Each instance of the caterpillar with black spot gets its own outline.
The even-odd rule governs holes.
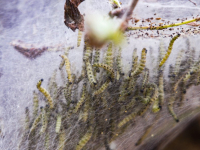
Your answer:
[[[106,64],[112,68],[113,66],[113,56],[112,43],[110,43],[106,52],[105,63]]]
[[[145,87],[148,83],[149,79],[149,69],[145,68],[144,80],[143,80],[142,85],[142,89],[143,91]]]
[[[178,34],[172,38],[169,44],[167,52],[161,61],[159,65],[159,67],[163,67],[162,66],[166,61],[171,53],[173,46],[173,45],[175,41],[180,35],[181,34]]]
[[[83,61],[88,61],[88,59],[90,63],[91,61],[92,48],[85,40],[84,51]]]
[[[120,46],[118,53],[116,61],[117,65],[117,69],[120,74],[123,75],[125,74],[122,72],[122,61],[121,57],[122,49]]]
[[[39,82],[37,83],[37,87],[40,92],[45,96],[49,104],[51,109],[54,108],[53,100],[52,99],[50,95],[47,90],[41,87],[41,85],[43,81],[43,79],[39,80]]]
[[[93,70],[92,72],[92,67],[88,59],[85,63],[86,64],[87,76],[91,86],[92,86],[92,87],[96,85],[97,83],[96,79],[94,77]]]
[[[159,88],[158,86],[159,95],[158,98],[160,103],[160,107],[162,107],[164,103],[164,81],[163,76],[163,72],[162,70],[159,74],[159,80],[158,78],[159,82],[158,80],[159,84]]]
[[[25,118],[25,129],[29,129],[30,118],[29,113],[29,109],[30,108],[26,107],[25,112],[26,117]]]
[[[177,76],[179,72],[180,68],[180,66],[182,59],[184,50],[181,50],[178,54],[176,58],[176,61],[174,71],[175,76]]]
[[[105,64],[97,63],[96,63],[92,65],[94,66],[92,67],[99,67],[103,68],[109,72],[111,77],[111,81],[113,81],[114,77],[115,79],[114,71],[111,67]]]
[[[169,101],[168,106],[169,113],[170,113],[176,122],[179,122],[179,120],[177,116],[174,111],[173,106],[175,100],[175,96],[172,96]]]
[[[94,59],[93,63],[99,63],[100,57],[100,51],[101,50],[97,49],[95,50]],[[99,74],[100,70],[98,67],[95,67],[94,69],[95,75],[97,71]]]
[[[131,77],[139,75],[144,69],[145,68],[146,58],[147,51],[146,48],[143,48],[141,54],[140,64],[139,64],[135,70],[135,71],[130,74]]]
[[[101,94],[103,92],[104,92],[105,89],[109,86],[110,80],[106,80],[106,82],[97,90],[93,93],[93,96]]]
[[[43,109],[42,112],[42,126],[40,132],[42,134],[46,131],[48,122],[47,115],[45,111],[45,109]]]
[[[70,66],[70,62],[67,56],[63,55],[60,55],[61,58],[64,59],[66,68],[66,70],[68,77],[69,83],[72,83],[72,78]]]

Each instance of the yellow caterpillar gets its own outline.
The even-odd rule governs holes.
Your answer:
[[[46,130],[47,129],[47,125],[48,121],[46,113],[44,109],[43,108],[42,115],[42,126],[40,132],[41,133],[43,134]]]
[[[105,64],[97,63],[93,64],[94,67],[99,67],[103,68],[109,72],[112,79],[111,81],[113,81],[114,77],[115,79],[114,71],[111,67]]]
[[[36,119],[34,121],[30,130],[30,132],[31,134],[36,127],[40,121],[42,117],[42,113],[40,113]],[[41,111],[43,108],[44,107],[41,107]]]
[[[183,55],[184,50],[181,50],[178,54],[176,58],[176,61],[174,71],[175,76],[177,76],[179,72],[180,68],[180,66]]]
[[[113,66],[113,54],[112,47],[112,43],[110,43],[107,50],[106,55],[105,61],[106,59],[105,64],[106,64],[112,68]]]
[[[63,150],[65,145],[65,138],[66,136],[64,131],[62,131],[60,135],[59,133],[59,141],[58,150]]]
[[[25,122],[26,124],[25,129],[29,129],[30,118],[29,113],[29,108],[27,106],[25,110],[26,117],[25,118]]]
[[[76,106],[73,111],[73,113],[77,113],[77,112],[84,102],[86,98],[86,84],[84,84],[83,87],[82,94],[80,99],[76,105]]]
[[[147,52],[146,48],[143,48],[141,55],[140,64],[139,65],[135,70],[135,71],[131,73],[131,76],[136,76],[140,74],[144,69],[146,61],[146,56]]]
[[[64,55],[60,55],[61,58],[64,59],[66,68],[66,73],[67,71],[69,83],[72,83],[72,78],[70,66],[70,62],[68,58],[66,58],[68,57]]]
[[[145,71],[144,79],[142,85],[142,89],[143,91],[146,85],[147,83],[148,85],[149,75],[149,69],[146,68]]]
[[[90,59],[91,58],[92,50],[91,46],[85,41],[84,49],[84,53],[83,60],[86,61]]]
[[[164,44],[162,40],[160,41],[159,54],[159,63],[161,61],[165,54]]]
[[[33,95],[33,115],[34,117],[37,116],[39,103],[38,96],[36,92],[34,90]]]
[[[87,97],[84,105],[83,116],[83,121],[86,122],[88,118],[89,108],[89,101]]]
[[[51,109],[54,107],[52,99],[50,95],[46,90],[47,89],[42,88],[41,86],[43,79],[42,79],[37,83],[37,87],[40,92],[45,96],[49,104]]]
[[[96,49],[94,57],[94,62],[92,63],[99,63],[100,57],[100,50],[98,49]],[[99,68],[97,67],[95,67],[94,70],[96,72],[100,72]]]
[[[170,113],[177,123],[178,121],[179,123],[179,120],[176,115],[173,109],[173,104],[175,100],[175,96],[174,96],[172,97],[171,97],[169,102],[168,105],[168,109]]]
[[[161,108],[163,106],[164,100],[164,83],[163,79],[164,81],[163,76],[163,72],[160,72],[159,75],[159,82],[158,80],[159,84],[159,88],[158,86],[159,92],[159,96],[158,96]]]
[[[62,119],[61,115],[58,115],[57,118],[55,131],[57,132],[55,133],[59,133],[60,132],[61,124],[61,119]]]
[[[138,63],[137,49],[138,48],[135,48],[132,55],[132,65],[131,72],[134,72],[137,67]]]
[[[49,150],[49,133],[46,133],[45,138],[45,142],[44,147],[45,145],[45,150]]]
[[[91,138],[92,137],[92,133],[90,129],[81,139],[77,145],[76,148],[76,150],[81,150],[87,143]]]
[[[79,29],[78,31],[78,36],[77,43],[77,47],[79,47],[81,43],[82,33]]]
[[[92,72],[92,67],[88,59],[85,63],[86,63],[87,76],[89,81],[91,85],[91,86],[95,86],[97,83],[95,78],[94,77],[93,70]]]
[[[161,61],[159,65],[159,67],[163,67],[162,66],[166,61],[171,53],[173,45],[175,41],[180,35],[181,34],[178,34],[172,38],[168,47],[167,53],[166,53],[164,57]]]
[[[105,89],[109,86],[110,80],[107,80],[98,90],[93,93],[93,96],[100,94],[103,92],[104,92]]]
[[[122,64],[121,55],[122,49],[120,46],[118,53],[117,60],[116,58],[117,68],[118,72],[122,75],[123,75],[122,68]]]

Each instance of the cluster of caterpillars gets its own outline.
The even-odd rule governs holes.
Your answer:
[[[181,36],[177,33],[171,40],[166,51],[161,43],[156,69],[158,72],[156,76],[150,79],[150,72],[146,65],[146,58],[148,51],[145,47],[142,49],[140,58],[137,54],[137,49],[133,50],[132,65],[129,71],[123,69],[122,56],[123,49],[114,47],[112,43],[109,43],[108,48],[101,60],[102,50],[93,48],[84,40],[83,66],[80,76],[75,75],[72,71],[72,67],[67,52],[61,56],[62,60],[58,70],[55,71],[49,82],[49,87],[47,91],[42,85],[43,79],[39,80],[37,84],[38,92],[34,92],[33,104],[33,114],[29,113],[29,108],[26,108],[26,120],[25,131],[18,149],[51,149],[66,150],[97,149],[105,145],[106,150],[110,149],[109,144],[125,131],[128,126],[131,125],[135,118],[143,116],[148,110],[153,113],[157,113],[162,110],[163,105],[167,105],[169,112],[177,123],[179,120],[173,108],[174,102],[180,100],[180,106],[183,101],[186,91],[189,86],[199,84],[200,74],[200,61],[195,61],[189,58],[194,56],[194,51],[188,51],[189,55],[183,60],[183,49],[177,56],[175,66],[170,66],[169,79],[168,84],[164,83],[163,71],[165,66],[165,63],[172,51],[174,42]],[[150,126],[142,137],[138,141],[135,145],[139,145],[151,130],[153,128]],[[56,81],[56,76],[59,72],[64,85],[59,87]],[[41,99],[45,99],[46,105],[39,108]],[[165,96],[170,94],[170,98],[169,95],[166,100]],[[78,41],[80,46],[80,37]]]

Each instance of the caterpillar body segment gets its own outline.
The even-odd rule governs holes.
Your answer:
[[[173,46],[173,45],[175,41],[180,35],[181,34],[178,34],[172,38],[169,44],[167,52],[164,57],[161,61],[159,65],[159,67],[163,67],[162,66],[166,61],[171,53]]]
[[[46,133],[45,138],[45,142],[44,147],[45,145],[45,150],[49,150],[50,149],[49,146],[49,133]]]
[[[45,109],[43,109],[42,112],[42,126],[40,132],[42,134],[46,131],[48,122],[47,115],[45,111]]]
[[[88,59],[90,63],[91,61],[90,62],[92,53],[92,48],[85,40],[84,51],[83,61],[88,61]]]
[[[138,63],[137,49],[138,48],[135,48],[132,55],[132,65],[131,72],[134,72],[137,67]]]
[[[43,79],[39,80],[39,82],[37,83],[37,87],[40,92],[45,96],[49,104],[51,109],[55,108],[54,107],[53,101],[49,93],[47,93],[49,92],[45,90],[47,89],[42,88],[41,85],[43,81]]]
[[[92,136],[92,132],[90,129],[81,139],[77,145],[76,148],[76,150],[81,150],[88,142],[91,138]]]
[[[29,129],[30,118],[29,113],[29,109],[30,108],[26,107],[25,112],[26,117],[25,118],[25,128],[26,130]]]
[[[57,132],[55,133],[60,133],[61,123],[62,119],[61,115],[58,115],[57,118],[55,131]]]
[[[59,141],[58,150],[63,150],[65,145],[65,139],[66,135],[65,132],[61,131],[61,133],[59,135]]]
[[[87,97],[84,105],[83,116],[84,117],[82,117],[84,122],[86,122],[88,119],[89,108],[90,106],[89,105],[89,101]]]
[[[34,90],[33,95],[33,116],[36,117],[38,113],[39,103],[38,96],[36,92]]]
[[[78,34],[77,43],[77,47],[79,47],[81,43],[82,35],[82,31],[78,30]]]
[[[119,73],[119,74],[123,75],[124,73],[122,71],[122,65],[121,54],[122,50],[120,46],[118,53],[116,61],[117,65],[117,69]]]
[[[93,93],[93,96],[101,94],[103,92],[104,92],[105,89],[109,86],[110,80],[107,80],[100,88]]]
[[[177,76],[179,72],[182,59],[184,50],[181,50],[178,54],[176,58],[176,61],[174,71],[175,76]]]
[[[80,99],[76,105],[73,111],[73,113],[77,113],[80,108],[83,104],[86,98],[86,86],[84,83],[83,88],[82,94]]]
[[[65,64],[64,58],[60,63],[59,68],[59,70],[61,70]]]
[[[146,48],[143,48],[141,55],[140,63],[139,64],[135,70],[136,71],[132,72],[130,76],[137,76],[138,75],[144,70],[146,61],[146,56],[147,52]]]
[[[105,64],[98,63],[96,63],[92,65],[94,66],[92,67],[98,67],[103,68],[109,72],[111,77],[111,81],[113,81],[115,79],[114,70],[109,66]]]
[[[100,50],[98,49],[96,49],[94,57],[94,59],[93,63],[99,63],[100,57]],[[99,73],[100,71],[100,70],[97,66],[96,68],[95,66],[94,71]]]
[[[67,56],[63,55],[60,55],[61,58],[64,59],[65,63],[66,70],[68,77],[69,84],[70,83],[72,83],[72,78],[71,71],[71,67],[70,62]]]
[[[160,104],[161,108],[163,106],[164,102],[164,83],[163,72],[160,72],[159,75],[159,80],[158,78],[159,82],[158,80],[159,84],[158,90],[159,94],[158,97]]]
[[[144,80],[143,80],[142,85],[142,89],[143,91],[145,87],[148,83],[149,79],[149,69],[145,68]]]
[[[112,43],[110,43],[107,50],[105,60],[105,64],[106,64],[112,68],[113,66],[113,56]]]
[[[175,96],[173,96],[170,100],[170,102],[168,104],[168,108],[169,112],[172,116],[176,122],[179,122],[179,120],[177,116],[174,111],[173,106],[175,100]]]
[[[94,77],[93,70],[92,72],[92,67],[88,59],[85,63],[86,64],[87,76],[91,86],[95,86],[97,83],[96,79]]]
[[[126,117],[120,122],[119,121],[118,128],[120,128],[131,120],[135,118],[137,114],[138,113],[134,112],[132,113]]]
[[[33,132],[40,121],[42,117],[42,113],[40,113],[34,121],[30,130],[30,134],[31,133]],[[42,107],[42,109],[43,109],[43,108]]]

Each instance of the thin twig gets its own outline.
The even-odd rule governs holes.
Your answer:
[[[198,5],[196,3],[191,0],[188,0],[195,5]]]
[[[197,21],[200,21],[200,18],[195,18],[195,19],[183,21],[183,22],[171,24],[162,26],[151,26],[137,27],[127,27],[127,30],[160,30],[176,26],[178,26],[186,24]]]

